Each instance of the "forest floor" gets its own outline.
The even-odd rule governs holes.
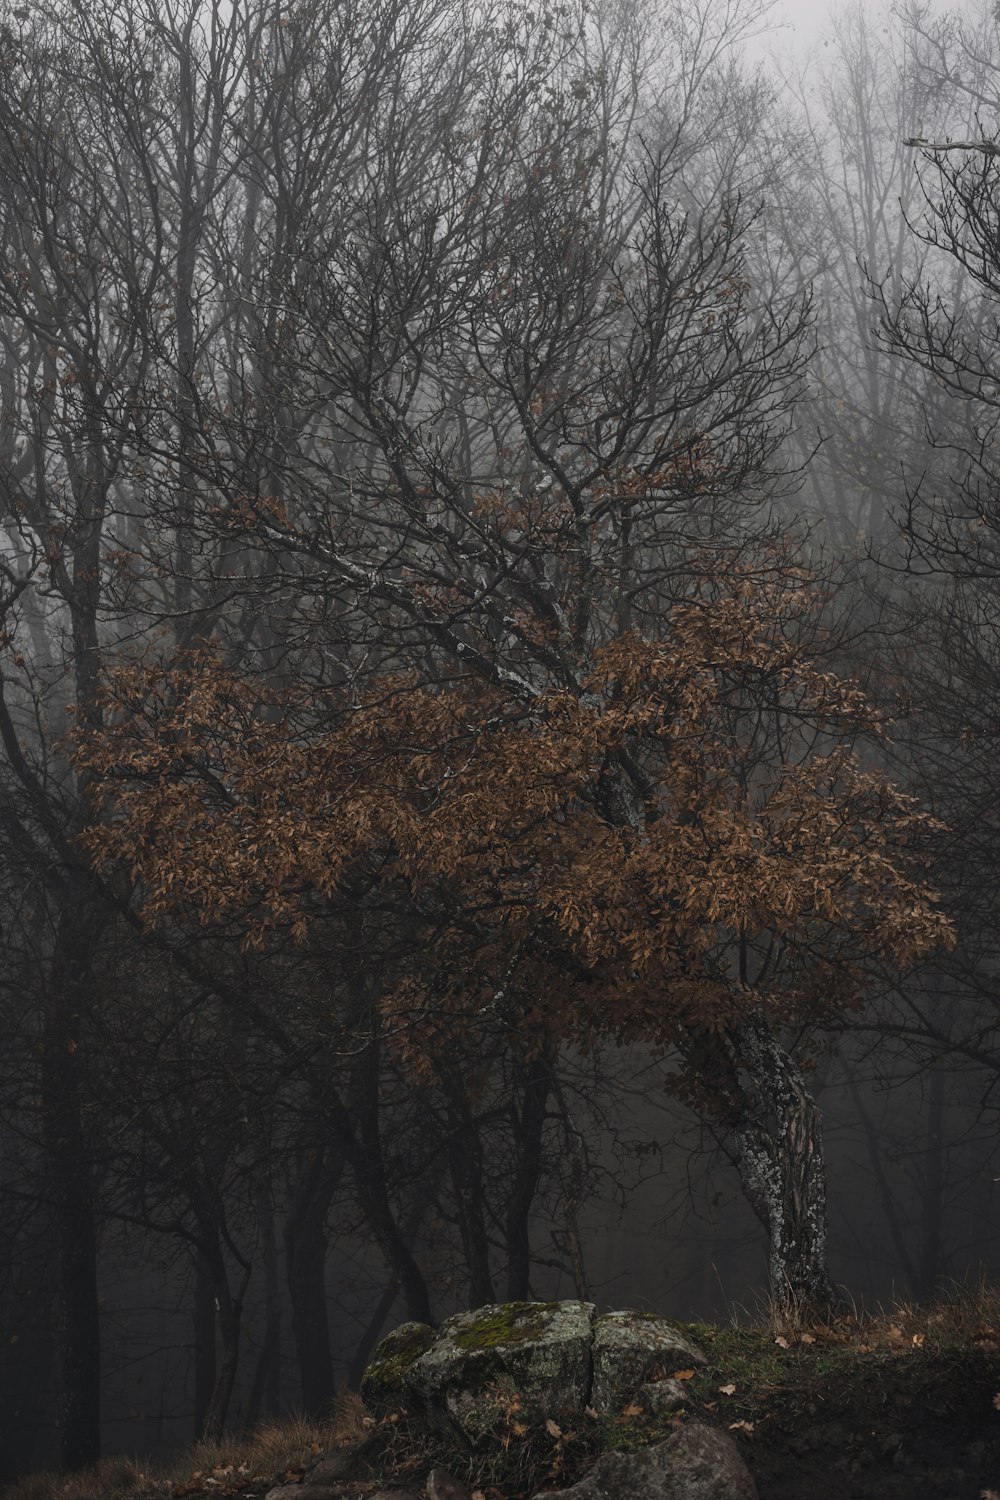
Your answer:
[[[962,1293],[930,1308],[898,1307],[888,1314],[843,1317],[820,1325],[771,1320],[752,1326],[684,1325],[709,1356],[704,1369],[679,1372],[689,1392],[687,1408],[671,1422],[698,1419],[731,1430],[765,1500],[1000,1500],[1000,1292]],[[271,1421],[250,1436],[196,1446],[157,1474],[133,1460],[107,1459],[93,1472],[73,1476],[34,1475],[7,1489],[3,1500],[260,1500],[273,1485],[296,1483],[322,1453],[370,1435],[372,1425],[356,1397],[344,1396],[327,1424],[299,1420]],[[506,1482],[456,1473],[487,1500],[526,1500],[539,1490],[578,1478],[599,1446],[583,1432],[574,1454],[570,1434],[513,1466]],[[419,1491],[432,1456],[395,1443],[396,1464],[387,1466],[378,1484],[357,1484],[357,1498],[392,1484]],[[664,1433],[644,1431],[641,1418],[627,1409],[604,1434],[605,1446],[640,1447]]]

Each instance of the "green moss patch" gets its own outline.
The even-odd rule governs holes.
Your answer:
[[[451,1335],[455,1347],[465,1350],[487,1350],[527,1342],[545,1333],[559,1310],[559,1303],[515,1302],[487,1309],[484,1314]]]

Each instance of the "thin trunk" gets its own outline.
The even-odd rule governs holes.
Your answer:
[[[406,1303],[409,1320],[434,1323],[426,1282],[401,1230],[390,1200],[379,1115],[380,1047],[379,1038],[374,1036],[360,1061],[359,1077],[360,1089],[353,1113],[360,1119],[361,1152],[359,1160],[353,1134],[342,1105],[330,1106],[330,1120],[347,1150],[352,1153],[356,1190],[373,1234],[389,1265],[397,1274]]]
[[[73,902],[61,921],[51,969],[42,1043],[41,1098],[45,1142],[50,1162],[54,1216],[60,1263],[59,1287],[62,1336],[62,1393],[60,1464],[73,1471],[96,1462],[100,1456],[100,1324],[97,1273],[98,1251],[90,1157],[84,1129],[81,1094],[86,1047],[80,1035],[92,996],[91,960],[95,915],[82,900]]]
[[[473,1310],[496,1301],[490,1266],[490,1247],[486,1227],[481,1143],[478,1126],[466,1102],[457,1091],[450,1091],[448,1111],[448,1164],[455,1199],[461,1240],[468,1273],[468,1306]]]
[[[576,1126],[561,1091],[556,1089],[561,1112],[565,1147],[560,1160],[561,1172],[562,1202],[564,1231],[577,1298],[583,1301],[591,1301],[589,1281],[579,1225],[578,1210],[583,1199],[586,1174],[586,1150],[583,1138]]]
[[[921,1203],[920,1275],[917,1291],[921,1300],[929,1301],[938,1289],[942,1267],[942,1210],[945,1176],[943,1125],[944,1115],[944,1070],[940,1060],[931,1065],[928,1087],[928,1106],[925,1142],[925,1159]]]
[[[292,1199],[283,1231],[286,1254],[286,1273],[291,1307],[292,1327],[300,1375],[303,1410],[317,1415],[327,1410],[335,1391],[326,1297],[325,1266],[327,1251],[326,1216],[343,1172],[343,1159],[340,1155],[332,1161],[321,1151],[315,1153]]]
[[[281,1319],[278,1285],[277,1251],[273,1211],[267,1185],[261,1183],[257,1197],[257,1220],[260,1230],[264,1292],[264,1338],[258,1354],[248,1399],[244,1424],[246,1430],[251,1433],[257,1425],[262,1409],[269,1415],[277,1411],[279,1402]]]
[[[210,1441],[219,1441],[224,1432],[239,1362],[244,1297],[250,1278],[251,1265],[240,1257],[234,1287],[226,1263],[225,1245],[232,1246],[226,1237],[224,1223],[209,1196],[197,1183],[189,1186],[197,1220],[200,1244],[211,1285],[214,1305],[217,1359],[215,1381],[205,1414],[203,1436]]]
[[[194,1440],[199,1441],[204,1435],[206,1418],[216,1381],[215,1299],[212,1279],[205,1258],[197,1253],[195,1261],[194,1303],[193,1307],[194,1327],[194,1356],[195,1402],[193,1433]]]
[[[552,1088],[551,1066],[545,1059],[536,1059],[522,1069],[522,1100],[520,1112],[515,1111],[515,1164],[506,1216],[506,1233],[508,1257],[506,1297],[508,1301],[525,1300],[530,1296],[530,1215],[541,1171],[542,1143],[548,1098]]]

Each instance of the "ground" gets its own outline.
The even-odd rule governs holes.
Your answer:
[[[709,1355],[706,1368],[659,1372],[681,1380],[688,1397],[685,1411],[667,1422],[693,1419],[715,1421],[734,1433],[764,1500],[987,1500],[1000,1500],[1000,1292],[961,1293],[931,1309],[901,1308],[877,1316],[841,1317],[826,1325],[785,1319],[748,1326],[685,1325],[685,1330]],[[372,1434],[373,1426],[356,1397],[343,1397],[328,1424],[274,1421],[248,1438],[236,1438],[180,1456],[169,1473],[154,1475],[133,1460],[108,1460],[94,1473],[66,1478],[39,1474],[12,1487],[5,1500],[201,1500],[207,1496],[260,1500],[272,1485],[300,1480],[320,1453]],[[513,1422],[507,1437],[507,1474],[461,1474],[448,1455],[458,1477],[475,1479],[487,1500],[525,1500],[539,1489],[579,1477],[603,1446],[637,1447],[664,1434],[628,1407],[614,1419],[582,1418],[577,1431],[524,1436]],[[428,1467],[445,1456],[408,1447],[403,1433],[392,1431],[385,1478],[420,1490]],[[371,1492],[372,1484],[357,1486],[357,1500]]]
[[[816,1330],[805,1345],[787,1337],[788,1349],[774,1343],[774,1334],[692,1328],[713,1360],[707,1371],[691,1378],[692,1406],[735,1430],[763,1500],[974,1500],[992,1491],[1000,1498],[1000,1331],[988,1326],[962,1344],[941,1343],[915,1318],[890,1321],[873,1344],[853,1329]]]

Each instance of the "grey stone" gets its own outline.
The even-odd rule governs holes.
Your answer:
[[[630,1311],[616,1311],[598,1317],[595,1326],[592,1352],[593,1364],[593,1382],[590,1403],[599,1414],[612,1414],[620,1410],[655,1371],[660,1370],[670,1377],[677,1369],[702,1365],[706,1362],[703,1352],[669,1319],[653,1314]]]
[[[641,1385],[632,1397],[633,1402],[641,1407],[644,1413],[654,1420],[666,1417],[678,1411],[686,1405],[687,1398],[683,1383],[668,1378]]]
[[[342,1492],[340,1486],[332,1483],[315,1483],[304,1481],[299,1483],[277,1486],[267,1492],[265,1500],[333,1500]]]
[[[369,1477],[372,1471],[370,1467],[355,1449],[351,1448],[324,1458],[312,1469],[299,1488],[303,1490],[326,1486],[335,1483],[361,1477]]]
[[[431,1470],[426,1483],[426,1492],[427,1500],[471,1500],[470,1490],[466,1486],[457,1480],[443,1467],[436,1467]]]
[[[567,1301],[555,1303],[523,1302],[488,1306],[447,1319],[430,1348],[407,1365],[404,1380],[414,1406],[432,1430],[476,1446],[489,1440],[508,1421],[532,1422],[576,1416],[586,1404],[590,1377],[590,1356],[595,1308],[589,1303]]]
[[[736,1446],[728,1434],[699,1423],[690,1423],[681,1428],[667,1441],[638,1452],[609,1452],[602,1457],[583,1481],[563,1491],[540,1491],[535,1500],[558,1493],[560,1500],[758,1500],[756,1486]]]
[[[380,1342],[363,1374],[360,1386],[360,1394],[368,1410],[378,1420],[394,1410],[406,1409],[409,1399],[406,1376],[410,1366],[436,1341],[436,1331],[429,1325],[417,1322],[408,1322],[398,1327]]]

